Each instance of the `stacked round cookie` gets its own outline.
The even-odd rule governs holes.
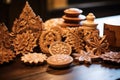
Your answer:
[[[79,9],[75,8],[70,8],[65,10],[64,11],[65,15],[62,16],[62,17],[64,20],[64,26],[67,27],[65,26],[72,27],[79,27],[81,25],[80,22],[85,19],[85,16],[81,14],[83,11]]]

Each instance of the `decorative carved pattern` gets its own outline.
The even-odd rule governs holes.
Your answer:
[[[1,34],[0,39],[0,46],[3,47],[7,48],[11,48],[12,44],[11,46],[12,40],[12,38],[9,32],[8,31],[8,30],[4,23],[1,23],[0,26],[0,36]]]
[[[33,48],[37,46],[38,45],[38,41],[41,34],[42,33],[43,25],[42,18],[41,20],[40,16],[36,16],[32,9],[28,3],[27,1],[25,5],[25,6],[22,11],[22,12],[19,17],[19,18],[15,20],[12,28],[12,34],[14,37],[13,43],[14,49],[16,53],[17,54],[21,54],[19,53],[25,54],[23,53],[33,52]]]
[[[4,48],[1,48],[0,46],[0,64],[3,64],[4,62],[8,63],[9,61],[13,60],[14,57],[15,59],[15,55],[12,50]]]
[[[83,50],[82,49],[80,53],[73,53],[73,55],[75,58],[77,60],[82,63],[92,63],[92,59],[99,58],[99,56],[94,55],[92,51],[91,49],[91,51],[87,51],[87,52]]]
[[[71,46],[68,44],[64,42],[57,41],[57,42],[52,43],[49,48],[49,51],[51,55],[60,54],[65,54],[70,55],[71,53]]]
[[[66,38],[65,37],[65,42],[71,45],[73,51],[74,50],[76,52],[80,52],[83,48],[84,50],[84,46],[82,38],[83,38],[83,34],[82,31],[83,33],[82,29],[75,27],[77,28],[69,28],[69,29],[65,36]]]
[[[98,56],[108,51],[108,48],[109,44],[106,39],[106,38],[105,34],[103,37],[93,36],[94,37],[86,40],[87,45],[90,50],[94,49],[94,54]]]
[[[25,62],[23,63],[36,64],[41,64],[46,61],[47,57],[45,54],[39,53],[27,53],[29,54],[25,54],[25,55],[21,57],[21,61]]]
[[[59,32],[55,31],[46,30],[48,31],[43,31],[40,37],[39,41],[39,45],[42,51],[42,52],[47,53],[49,53],[49,48],[50,44],[57,41],[61,41],[61,36]]]
[[[23,9],[22,13],[21,13],[19,18],[15,20],[12,28],[13,33],[16,34],[26,32],[26,30],[33,30],[31,31],[37,35],[34,35],[38,38],[42,31],[43,24],[42,19],[38,16],[36,16],[32,9],[29,5],[27,1],[26,4],[24,8]]]
[[[101,55],[101,58],[104,60],[113,62],[120,63],[120,52],[115,52],[109,51],[111,52],[106,52],[106,53]]]
[[[45,20],[44,26],[44,30],[49,30],[53,27],[61,27],[64,21],[64,19],[60,18],[54,18],[50,19],[46,21]]]
[[[33,52],[33,48],[37,46],[36,43],[37,40],[31,30],[27,31],[26,32],[21,34],[17,34],[17,35],[13,42],[14,49],[16,53],[17,54],[21,54],[19,53],[25,54],[29,52]]]

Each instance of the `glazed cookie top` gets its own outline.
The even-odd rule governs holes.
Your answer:
[[[71,63],[73,60],[74,59],[70,56],[65,54],[55,54],[57,55],[50,56],[47,60],[48,63],[52,65],[63,65]]]
[[[83,12],[81,9],[75,8],[70,8],[65,10],[64,9],[64,13],[69,14],[78,14],[78,15]]]

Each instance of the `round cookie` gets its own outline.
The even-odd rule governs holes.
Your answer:
[[[71,56],[64,54],[58,54],[50,56],[47,60],[47,62],[51,67],[58,68],[62,68],[67,67],[73,62],[73,58]]]
[[[49,48],[49,51],[51,55],[60,54],[65,54],[70,55],[72,50],[71,51],[71,46],[68,44],[64,42],[57,41],[57,42],[52,43]]]
[[[59,32],[55,31],[47,30],[48,31],[43,31],[40,37],[39,41],[39,45],[41,49],[42,52],[45,53],[49,53],[49,48],[50,44],[56,41],[61,41],[61,36]]]
[[[50,19],[46,21],[45,20],[44,26],[44,30],[49,30],[54,27],[61,27],[61,26],[64,21],[64,19],[60,18],[53,18],[51,19]]]
[[[76,17],[82,13],[83,11],[81,9],[75,8],[70,8],[65,10],[64,11],[65,15],[69,17]]]
[[[77,17],[72,18],[74,17],[68,17],[65,15],[61,17],[67,22],[74,22],[78,23],[80,21],[85,19],[86,17],[84,15],[80,15]]]

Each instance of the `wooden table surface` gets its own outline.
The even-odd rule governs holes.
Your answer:
[[[19,57],[14,60],[14,61],[9,63],[9,64],[0,65],[0,80],[120,80],[120,65],[111,64],[101,63],[96,63],[89,65],[80,64],[76,63],[71,64],[69,68],[63,69],[54,69],[50,67],[46,64],[39,66],[28,66],[24,64],[20,61],[20,57]],[[103,21],[103,18],[100,20]],[[106,21],[106,18],[105,19]]]
[[[120,65],[113,64],[99,63],[100,64],[96,63],[95,63],[91,65],[80,64],[76,63],[76,62],[70,65],[70,67],[62,69],[55,69],[50,67],[46,64],[41,65],[37,66],[30,66],[23,64],[20,60],[20,58],[16,58],[14,61],[8,64],[0,65],[0,80],[115,80],[119,79],[120,80]]]

